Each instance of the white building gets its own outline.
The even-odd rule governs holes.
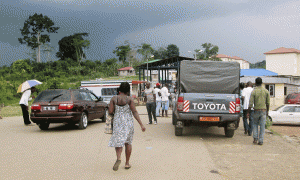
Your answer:
[[[300,50],[299,50],[292,48],[286,48],[282,47],[277,49],[269,51],[265,53],[266,57],[266,69],[275,72],[279,74],[277,75],[283,75],[300,76]]]
[[[250,69],[250,63],[247,61],[239,57],[235,56],[231,57],[227,55],[222,54],[218,54],[216,57],[221,59],[222,61],[237,62],[240,64],[240,68],[243,69]]]

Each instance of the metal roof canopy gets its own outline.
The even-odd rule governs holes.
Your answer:
[[[150,81],[152,81],[151,73],[152,75],[152,70],[158,70],[158,82],[162,84],[171,83],[171,81],[166,79],[167,78],[167,74],[170,69],[174,69],[178,71],[179,67],[180,61],[185,60],[195,60],[195,59],[187,57],[178,56],[172,57],[165,59],[157,59],[146,62],[136,67],[139,67],[139,80],[141,80],[142,76],[142,71],[143,73],[143,79],[145,82],[145,70],[147,70],[147,64],[148,66],[148,70],[150,70]],[[161,76],[160,71],[162,71],[162,76]],[[160,79],[160,75],[162,78],[163,79]]]

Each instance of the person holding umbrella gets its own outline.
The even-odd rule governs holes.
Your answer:
[[[17,92],[23,92],[21,99],[19,103],[21,107],[23,115],[24,123],[26,125],[31,125],[31,123],[29,119],[28,105],[28,101],[30,100],[31,93],[34,93],[36,90],[34,86],[41,84],[43,84],[42,83],[36,80],[29,80],[27,81],[26,81],[20,85]],[[34,99],[34,96],[33,97]]]

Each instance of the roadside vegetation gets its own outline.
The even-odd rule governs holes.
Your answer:
[[[87,60],[85,50],[89,48],[90,42],[88,39],[89,33],[76,32],[72,35],[63,37],[58,43],[59,48],[58,52],[54,52],[54,47],[50,46],[50,34],[57,33],[60,27],[56,27],[54,22],[48,17],[41,14],[35,13],[24,22],[24,26],[20,31],[21,36],[17,41],[22,44],[26,44],[30,49],[28,52],[29,58],[15,60],[10,66],[4,66],[0,67],[0,105],[4,106],[1,111],[0,115],[4,117],[8,116],[21,115],[21,109],[18,104],[22,94],[17,92],[17,89],[24,81],[34,79],[41,81],[43,84],[37,86],[37,91],[32,95],[36,96],[40,92],[47,89],[61,89],[78,88],[82,81],[93,80],[102,78],[104,80],[138,80],[138,76],[122,77],[118,77],[118,69],[129,66],[134,68],[138,72],[137,66],[150,60],[157,59],[164,59],[180,55],[178,46],[174,44],[170,44],[166,46],[162,46],[155,49],[149,44],[143,43],[140,45],[135,45],[127,40],[120,44],[114,49],[111,50],[112,58],[95,60]],[[219,51],[219,47],[208,42],[198,46],[204,50],[195,49],[194,54],[198,59],[219,61],[221,59],[215,58]],[[55,53],[58,60],[51,59],[49,55]],[[41,53],[45,54],[47,58],[41,60]]]

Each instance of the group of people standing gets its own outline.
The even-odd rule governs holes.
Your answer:
[[[268,90],[263,87],[262,86],[262,79],[259,77],[255,79],[255,83],[256,87],[254,89],[251,81],[247,82],[246,87],[247,88],[243,88],[243,85],[241,85],[241,97],[243,104],[243,118],[244,130],[244,134],[249,134],[247,135],[251,136],[253,132],[253,142],[254,144],[258,143],[258,145],[263,145],[264,136],[265,130],[266,118],[267,120],[269,110],[270,102],[270,95],[268,91]],[[258,135],[258,126],[260,126],[260,130]]]
[[[156,83],[156,84],[155,88],[151,88],[149,82],[147,82],[146,85],[146,89],[144,90],[145,96],[146,106],[149,119],[148,125],[153,123],[152,118],[153,117],[155,126],[157,123],[157,117],[160,117],[160,108],[161,110],[162,117],[168,117],[169,99],[170,94],[166,85],[163,85],[162,89],[160,83]]]

